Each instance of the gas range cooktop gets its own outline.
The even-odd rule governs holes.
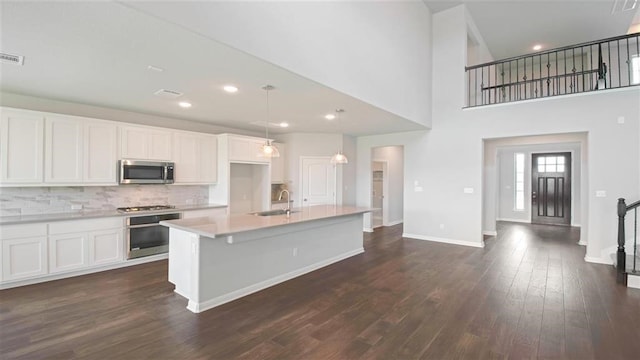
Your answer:
[[[118,208],[116,209],[120,212],[127,213],[133,212],[154,211],[171,209],[175,208],[175,206],[167,205],[151,205],[149,206],[124,207]]]

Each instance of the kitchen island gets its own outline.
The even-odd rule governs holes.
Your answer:
[[[166,221],[159,223],[170,228],[168,280],[175,285],[175,292],[188,299],[187,309],[196,313],[204,311],[363,252],[363,214],[372,209],[344,206],[318,205],[293,210],[290,215],[259,216],[250,214],[238,214]]]

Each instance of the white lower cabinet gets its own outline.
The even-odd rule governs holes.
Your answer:
[[[48,273],[47,260],[47,238],[44,236],[32,237],[13,239],[2,239],[2,280],[6,281],[22,279],[40,276]]]
[[[0,226],[0,240],[1,244],[0,249],[1,269],[2,273],[0,278],[4,281],[9,281],[29,278],[41,276],[48,273],[47,254],[47,224],[39,224],[17,225]]]
[[[49,235],[49,272],[52,273],[81,269],[88,266],[87,235],[86,233],[54,235]]]
[[[123,258],[123,229],[112,229],[108,230],[96,231],[89,233],[88,241],[89,245],[89,265],[99,265],[112,263],[121,261]]]
[[[110,218],[69,221],[50,223],[49,228],[49,256],[50,264],[49,269],[51,273],[81,269],[113,263],[122,261],[123,257],[122,247],[123,239],[122,235],[124,226],[123,218]]]

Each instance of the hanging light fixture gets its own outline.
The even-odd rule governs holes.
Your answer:
[[[343,154],[342,149],[342,145],[341,148],[337,153],[332,156],[331,161],[332,164],[347,164],[348,162],[348,158]],[[339,114],[344,112],[344,110],[342,109],[337,109],[335,110],[336,114],[336,123],[339,119]]]
[[[272,144],[269,138],[269,132],[268,132],[270,116],[269,97],[269,92],[276,88],[271,85],[266,85],[261,88],[266,91],[267,112],[267,116],[265,120],[265,143],[260,147],[259,152],[259,157],[265,157],[272,158],[280,156],[279,152],[276,146]]]

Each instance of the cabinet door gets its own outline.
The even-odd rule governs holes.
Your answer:
[[[75,234],[49,235],[49,272],[52,273],[77,269],[83,268],[88,266],[87,233],[73,233]]]
[[[217,182],[217,137],[212,135],[206,135],[201,138],[200,157],[200,182],[210,184]]]
[[[2,240],[2,280],[7,281],[44,275],[48,273],[47,260],[47,240],[45,236],[36,237],[6,240]]]
[[[183,133],[176,133],[174,139],[174,153],[173,160],[175,163],[175,183],[195,183],[199,182],[199,173],[201,153],[199,150],[200,138],[197,134]]]
[[[137,127],[121,127],[121,158],[126,159],[148,159],[148,130]]]
[[[172,149],[171,132],[165,131],[154,130],[149,133],[148,139],[148,159],[155,160],[172,160]]]
[[[82,183],[83,168],[83,160],[82,156],[83,150],[83,128],[81,120],[57,116],[47,116],[45,122],[46,126],[45,131],[45,182],[52,183]]]
[[[0,121],[0,184],[31,184],[43,182],[43,137],[44,121],[43,117],[33,113],[0,109],[1,114]]]
[[[241,138],[229,137],[228,141],[229,143],[229,160],[250,161],[258,155],[253,153],[257,153],[258,149],[252,149],[252,143],[249,139]]]
[[[89,233],[89,265],[98,265],[112,263],[121,261],[123,258],[123,252],[122,248],[123,244],[123,229],[114,229],[108,230],[96,231]]]
[[[84,132],[84,183],[96,183],[108,185],[113,185],[117,184],[117,177],[116,173],[117,165],[117,128],[115,124],[104,122],[89,121],[85,123]]]

